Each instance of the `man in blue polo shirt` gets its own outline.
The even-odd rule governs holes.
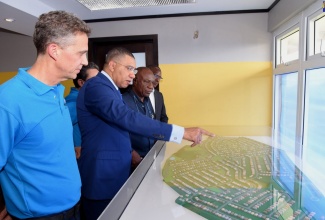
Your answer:
[[[76,78],[82,66],[88,64],[87,58],[89,27],[81,20],[69,13],[62,11],[53,11],[40,16],[35,26],[33,40],[37,50],[37,57],[35,63],[29,68],[20,68],[16,76],[0,86],[0,116],[1,120],[0,129],[0,182],[3,192],[7,210],[13,219],[41,218],[46,219],[74,219],[78,217],[78,202],[80,198],[81,183],[73,148],[72,127],[68,108],[63,98],[64,87],[59,83],[64,80]]]
[[[74,147],[76,155],[76,159],[79,159],[81,152],[81,136],[77,117],[76,102],[79,92],[80,89],[86,81],[87,80],[97,75],[99,71],[99,67],[93,62],[89,62],[88,66],[83,66],[82,68],[75,79],[73,79],[73,84],[74,82],[75,87],[71,87],[70,93],[69,93],[65,99],[67,105],[69,109],[71,120],[73,127],[73,135]]]

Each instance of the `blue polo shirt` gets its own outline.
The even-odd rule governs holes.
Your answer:
[[[73,127],[73,136],[74,146],[76,147],[80,147],[81,145],[81,135],[77,117],[76,102],[78,95],[79,91],[77,88],[73,87],[72,87],[70,91],[70,92],[65,99],[66,101],[66,105],[68,106],[70,114],[71,120]]]
[[[72,128],[69,111],[63,99],[64,87],[60,84],[53,86],[49,86],[39,81],[26,72],[29,68],[21,68],[15,77],[0,86],[0,183],[2,187],[8,212],[15,217],[23,219],[48,215],[61,212],[74,206],[80,200],[80,195],[81,183],[73,147]]]

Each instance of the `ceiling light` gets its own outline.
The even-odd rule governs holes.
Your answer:
[[[183,4],[194,3],[197,1],[195,0],[149,0],[145,1],[141,0],[123,0],[125,1],[117,0],[76,0],[86,7],[91,10],[102,10],[106,9],[127,8],[138,7],[153,6],[172,5],[179,4]]]
[[[14,22],[16,20],[12,18],[6,18],[5,21],[10,22]]]

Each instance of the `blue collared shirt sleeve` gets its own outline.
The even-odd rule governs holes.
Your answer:
[[[172,124],[172,132],[170,138],[169,142],[170,141],[173,142],[180,144],[183,138],[184,134],[184,127],[181,127],[177,125]]]
[[[12,151],[14,144],[15,146],[15,139],[17,140],[16,141],[20,141],[25,134],[25,133],[21,132],[22,130],[20,124],[13,115],[9,112],[0,107],[0,112],[1,124],[0,128],[2,137],[0,139],[0,169],[1,171],[6,164],[9,156]]]

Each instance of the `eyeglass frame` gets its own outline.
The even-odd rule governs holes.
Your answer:
[[[156,74],[153,75],[160,80],[163,79],[160,75]]]
[[[137,71],[136,67],[131,66],[127,65],[124,65],[114,60],[113,59],[114,62],[123,66],[129,71],[134,72],[132,73],[137,74],[138,70]]]

